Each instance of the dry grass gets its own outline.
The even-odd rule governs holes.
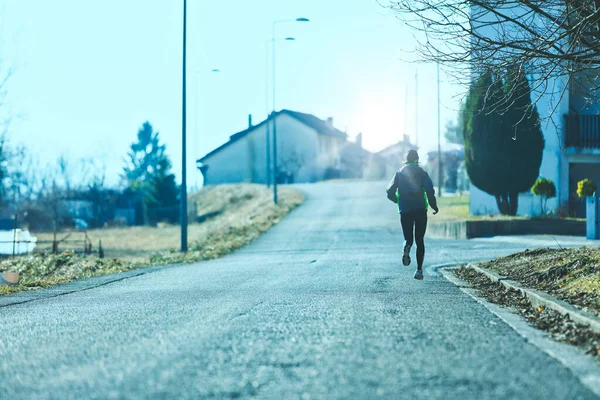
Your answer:
[[[501,275],[520,282],[529,287],[541,290],[549,293],[560,299],[600,316],[600,248],[583,247],[574,249],[540,249],[518,253],[507,257],[500,258],[481,265],[484,267],[495,271]]]
[[[265,218],[272,222],[269,227],[302,202],[302,194],[290,188],[280,187],[280,205],[272,205],[272,193],[263,186],[243,184],[241,185],[224,185],[207,188],[190,196],[189,204],[191,209],[197,209],[196,216],[212,212],[220,212],[220,214],[201,223],[195,222],[196,218],[190,217],[188,232],[190,247],[194,247],[196,243],[205,241],[216,233],[225,231],[230,227],[237,227],[251,225],[257,222],[264,226],[260,218]],[[106,258],[114,258],[132,261],[146,261],[156,253],[179,249],[180,245],[180,227],[176,225],[159,224],[158,228],[145,226],[88,230],[87,233],[96,249],[101,239]],[[60,250],[71,250],[82,247],[82,243],[67,243],[59,245]],[[52,241],[53,233],[31,233],[42,241]],[[84,233],[73,233],[69,238],[83,241]],[[51,244],[47,243],[39,246],[39,250],[51,250]],[[68,233],[56,235],[59,239]]]
[[[31,255],[7,259],[0,262],[0,272],[10,271],[19,272],[21,276],[21,285],[14,287],[0,285],[0,295],[30,288],[46,287],[55,284],[88,277],[129,270],[146,266],[173,263],[192,262],[218,258],[244,246],[257,238],[303,201],[302,193],[287,187],[281,187],[278,205],[272,204],[272,193],[263,186],[246,184],[240,185],[225,185],[207,188],[190,196],[191,209],[197,209],[197,215],[209,213],[219,213],[201,223],[190,223],[189,230],[190,251],[184,255],[178,252],[180,241],[180,231],[178,226],[167,225],[154,228],[148,227],[137,227],[91,230],[87,233],[95,246],[102,239],[105,256],[104,260],[93,257],[80,257],[69,250],[68,243],[59,247],[64,253],[57,255],[46,254],[43,247]],[[38,240],[52,240],[53,233],[34,233]],[[81,233],[78,237],[74,234],[71,238],[84,239]],[[81,249],[83,244],[74,244]]]
[[[144,262],[132,262],[114,259],[100,259],[96,257],[81,257],[71,252],[65,252],[57,255],[41,253],[7,259],[0,262],[0,272],[9,271],[19,273],[21,278],[19,286],[0,285],[0,295],[12,293],[24,290],[32,290],[74,280],[113,273],[122,272],[151,265],[148,261]]]
[[[438,197],[437,200],[440,211],[435,217],[430,217],[430,222],[438,222],[449,221],[464,220],[469,218],[469,202],[470,198],[468,194],[461,196],[456,196]]]

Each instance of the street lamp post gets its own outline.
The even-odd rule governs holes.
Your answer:
[[[309,19],[305,18],[298,18],[294,20],[278,20],[273,22],[272,27],[272,64],[273,62],[272,71],[272,88],[273,92],[272,97],[272,104],[273,110],[272,114],[273,152],[273,200],[276,205],[278,200],[277,193],[277,182],[278,168],[277,161],[277,128],[275,111],[276,109],[276,57],[275,59],[276,51],[276,25],[279,23],[302,22],[309,22]]]
[[[271,127],[269,121],[270,116],[269,91],[269,56],[270,50],[269,46],[273,40],[269,38],[266,42],[266,53],[265,72],[266,70],[265,79],[265,88],[266,110],[267,117],[266,130],[266,182],[267,188],[270,188],[271,178],[271,131]],[[296,38],[289,37],[284,39],[275,39],[276,41],[279,40],[294,41]]]
[[[441,140],[441,135],[440,104],[441,103],[440,96],[440,66],[438,61],[437,66],[437,95],[438,99],[437,112],[438,138],[438,196],[442,196],[443,173],[442,168],[442,163]]]
[[[265,126],[266,132],[266,182],[267,188],[270,188],[270,168],[271,164],[270,157],[270,125],[268,121],[270,112],[269,101],[269,88],[268,86],[269,78],[268,74],[269,70],[269,46],[270,40],[266,40],[266,58],[265,69],[266,73],[265,80],[265,94],[266,104],[267,122]]]
[[[188,248],[187,233],[187,207],[186,166],[186,82],[186,45],[187,11],[187,1],[183,0],[183,44],[182,67],[182,177],[180,197],[180,210],[181,252],[187,252]]]

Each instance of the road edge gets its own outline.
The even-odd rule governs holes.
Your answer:
[[[517,282],[501,276],[492,271],[481,267],[476,263],[471,263],[466,266],[485,276],[494,282],[498,282],[507,288],[517,290],[527,297],[534,307],[540,306],[551,309],[564,316],[568,316],[573,321],[583,325],[587,325],[593,332],[600,333],[600,319],[591,314],[578,309],[573,306],[546,293],[535,289],[526,288]]]
[[[449,270],[465,264],[466,263],[447,265],[434,267],[434,271],[438,272],[447,280],[484,307],[514,330],[521,337],[566,367],[582,384],[600,398],[600,369],[596,361],[592,356],[584,354],[573,346],[553,340],[546,332],[539,330],[527,323],[525,319],[519,315],[510,311],[510,309],[501,307],[488,301],[477,293],[476,289],[472,288],[469,283],[454,276]]]
[[[0,296],[0,309],[11,306],[52,298],[88,290],[132,278],[148,274],[174,266],[182,264],[175,264],[171,265],[167,265],[139,268],[124,272],[117,273],[82,279],[79,279],[45,288],[19,292]]]

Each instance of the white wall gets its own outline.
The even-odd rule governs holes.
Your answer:
[[[566,129],[564,116],[569,112],[569,100],[568,79],[564,77],[548,79],[546,85],[553,89],[543,93],[533,93],[531,97],[537,97],[537,105],[540,116],[545,143],[540,175],[552,180],[555,184],[557,189],[557,196],[548,201],[548,210],[555,212],[562,205],[568,204],[569,196],[568,163],[564,149],[564,141]],[[533,87],[540,79],[534,76]]]
[[[302,161],[303,166],[297,171],[290,171],[295,173],[295,183],[301,183],[314,182],[323,179],[324,169],[318,151],[318,135],[316,131],[292,117],[285,114],[280,114],[277,118],[277,125],[278,139],[277,143],[279,167],[280,171],[284,171],[289,160],[296,158]]]
[[[491,215],[489,214],[498,215],[499,213],[498,206],[494,197],[471,185],[470,196],[470,212],[472,216]],[[519,195],[519,201],[517,215],[526,216],[539,216],[541,213],[540,199],[528,192]],[[549,199],[547,206],[550,211],[550,201]]]
[[[245,138],[233,143],[207,158],[203,163],[208,166],[207,174],[204,180],[204,185],[212,185],[228,183],[235,183],[250,182],[250,174],[248,168],[248,156],[247,143]]]
[[[249,134],[207,158],[203,163],[209,166],[205,184],[210,185],[225,183],[236,183],[245,182],[265,184],[267,167],[266,138],[267,125],[263,124],[257,127]],[[314,182],[322,179],[329,160],[329,146],[324,146],[319,152],[318,138],[324,136],[317,133],[311,128],[284,113],[277,116],[277,133],[278,167],[280,171],[285,171],[287,164],[293,168],[291,160],[296,159],[302,162],[303,166],[298,171],[289,171],[295,173],[295,183],[301,183]],[[271,142],[273,137],[272,126],[269,126]],[[271,166],[273,161],[273,156],[271,152]],[[330,139],[324,139],[328,144]]]

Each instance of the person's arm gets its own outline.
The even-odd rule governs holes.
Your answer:
[[[388,199],[396,204],[397,204],[398,200],[396,194],[398,186],[397,179],[397,173],[395,173],[386,190],[387,196]]]
[[[439,210],[437,205],[437,201],[435,195],[435,190],[432,181],[427,172],[423,171],[424,175],[423,182],[423,187],[427,196],[428,202],[434,212],[434,215],[438,213]]]

